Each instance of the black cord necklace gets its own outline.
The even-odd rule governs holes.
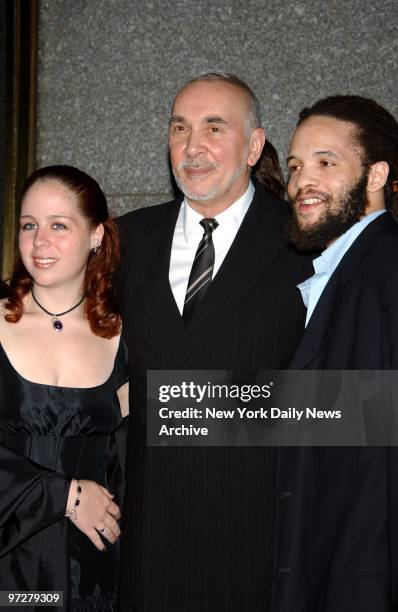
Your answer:
[[[76,305],[65,311],[60,313],[52,313],[45,309],[38,301],[34,293],[32,288],[31,293],[34,301],[42,311],[43,311],[47,314],[52,317],[52,326],[55,331],[61,332],[63,328],[63,324],[58,318],[69,313],[77,308],[83,301],[85,297],[84,294]]]

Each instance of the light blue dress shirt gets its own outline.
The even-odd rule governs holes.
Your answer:
[[[307,313],[305,325],[306,327],[327,283],[343,257],[348,250],[361,233],[372,221],[385,212],[384,208],[368,215],[354,225],[335,241],[317,258],[313,262],[315,274],[302,283],[297,286],[301,293],[303,301],[307,309]]]

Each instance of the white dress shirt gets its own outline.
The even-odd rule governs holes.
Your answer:
[[[182,315],[187,286],[194,258],[199,244],[205,231],[199,223],[204,217],[192,208],[185,198],[181,205],[175,228],[171,252],[169,275],[169,280],[174,297],[180,312]],[[243,220],[253,198],[255,190],[251,180],[247,189],[241,197],[224,211],[215,217],[219,225],[214,231],[212,235],[215,253],[215,260],[213,272],[213,278],[218,272]]]

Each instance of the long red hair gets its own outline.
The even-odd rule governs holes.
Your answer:
[[[98,336],[105,338],[111,338],[120,333],[121,321],[112,286],[112,276],[119,266],[120,260],[120,243],[116,224],[109,216],[106,199],[98,183],[91,177],[84,172],[71,166],[59,165],[43,167],[32,173],[25,183],[22,192],[22,198],[37,181],[49,181],[60,184],[73,194],[80,212],[87,221],[90,229],[95,229],[99,224],[103,224],[104,233],[100,248],[96,254],[91,253],[88,259],[84,282],[85,312],[92,332]],[[6,306],[8,312],[5,317],[8,322],[15,323],[19,321],[23,313],[23,298],[31,289],[33,285],[33,280],[24,265],[18,253],[9,285],[9,294]]]

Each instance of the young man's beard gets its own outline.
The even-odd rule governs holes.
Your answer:
[[[343,234],[364,216],[367,204],[367,173],[365,170],[356,184],[355,184],[338,199],[339,205],[338,210],[332,212],[329,207],[320,217],[316,223],[306,228],[300,228],[296,213],[292,206],[292,214],[286,227],[285,234],[288,241],[300,251],[316,251],[323,250],[333,241]]]

